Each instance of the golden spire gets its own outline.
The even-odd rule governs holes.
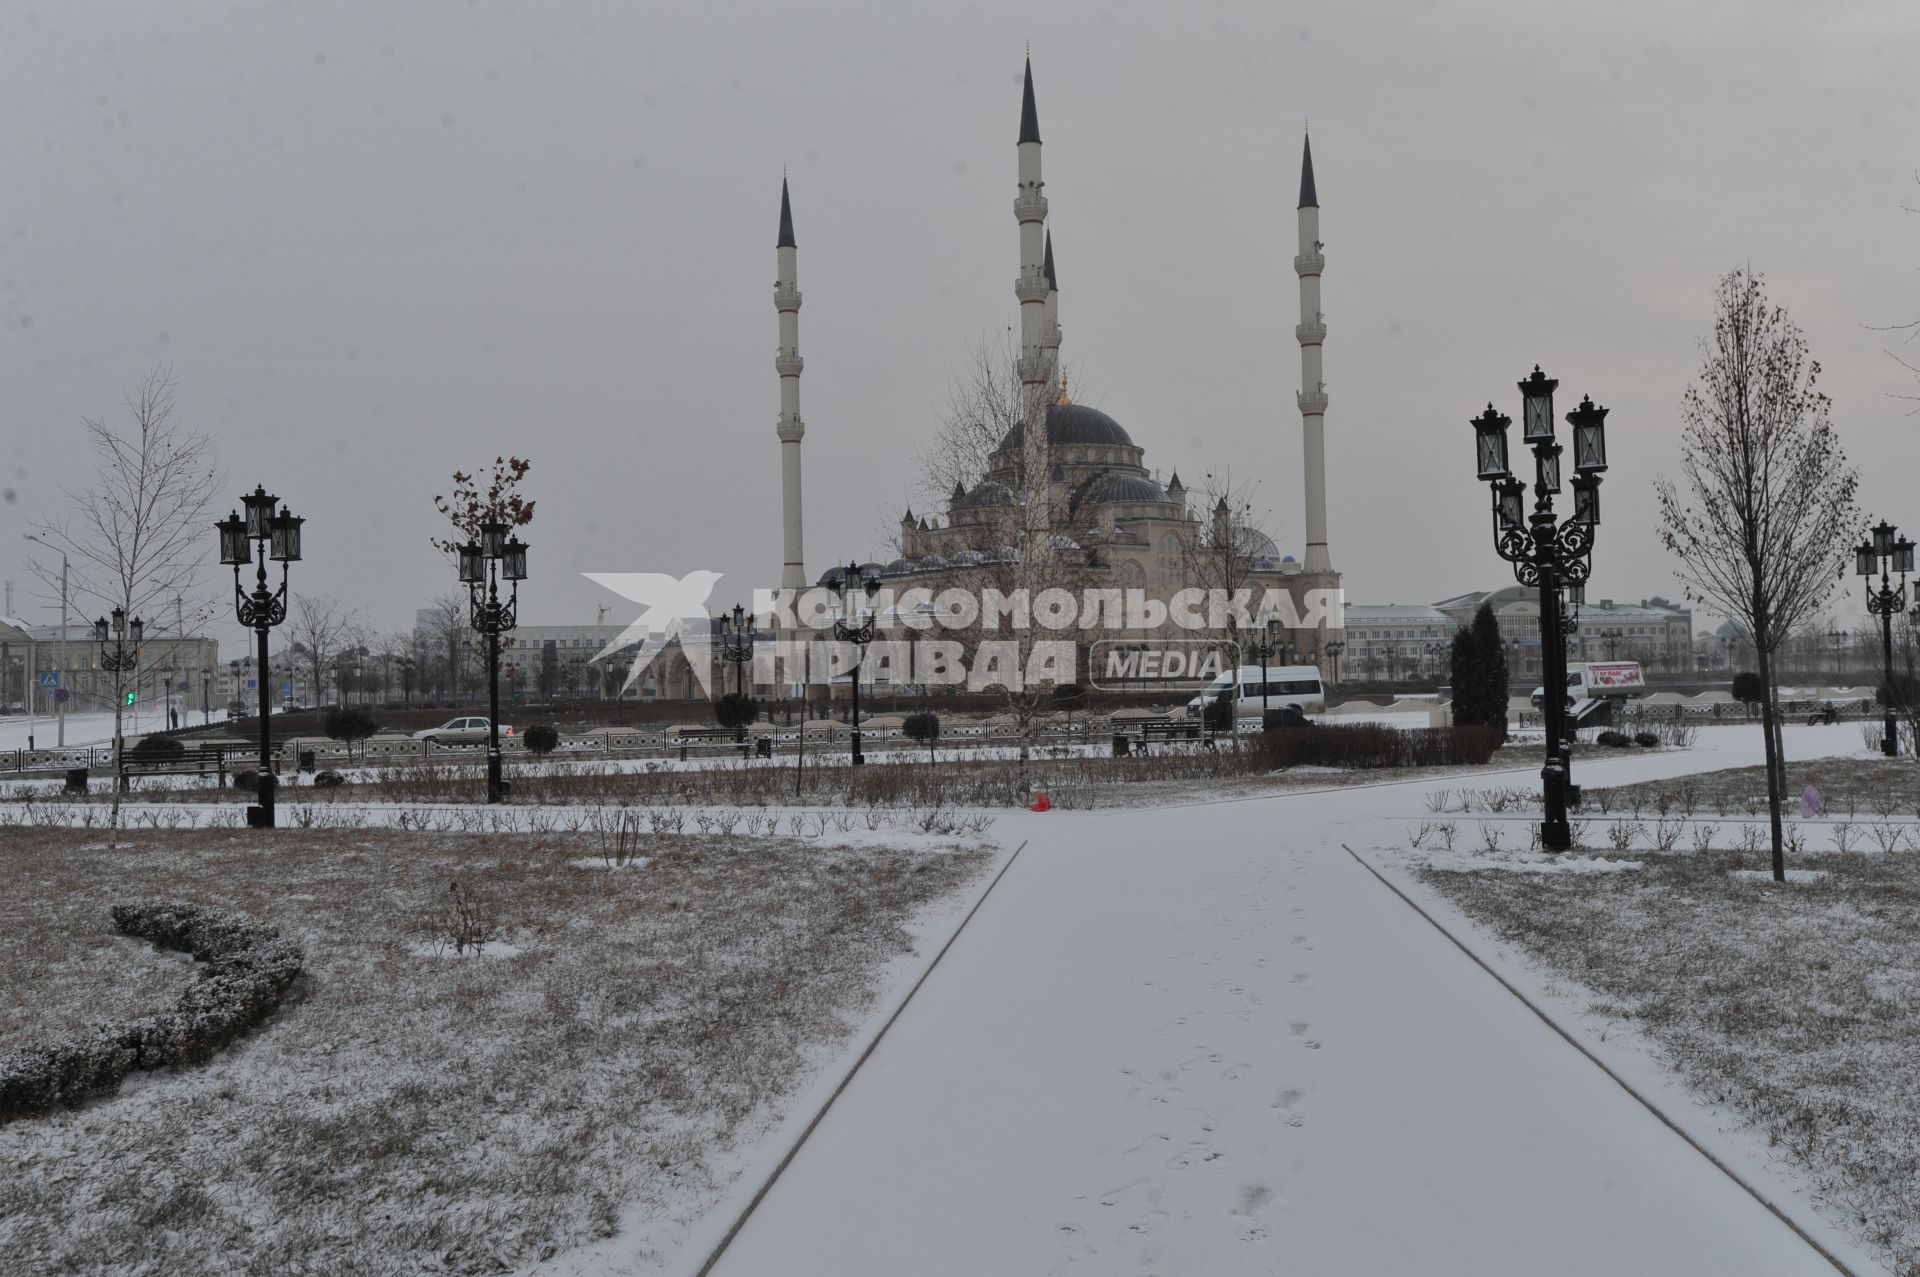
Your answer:
[[[1058,405],[1068,405],[1072,403],[1068,393],[1067,374],[1063,368],[1061,372],[1061,382],[1059,394],[1057,400]]]

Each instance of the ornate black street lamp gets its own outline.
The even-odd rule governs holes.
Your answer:
[[[835,638],[841,642],[854,644],[856,651],[851,675],[852,687],[852,705],[851,760],[853,765],[864,764],[859,707],[860,668],[868,645],[874,637],[875,619],[871,612],[864,613],[864,620],[855,620],[860,602],[859,595],[863,593],[868,601],[878,593],[880,583],[878,573],[865,573],[858,563],[850,562],[845,570],[842,581],[842,611],[834,626]]]
[[[456,546],[459,580],[469,588],[470,625],[487,638],[489,695],[488,776],[488,803],[504,802],[508,788],[503,779],[499,734],[499,637],[517,627],[517,584],[526,578],[527,546],[516,537],[509,538],[510,527],[502,521],[491,517],[481,524],[479,541]],[[501,579],[510,583],[510,596],[503,602],[497,589]]]
[[[746,664],[753,659],[756,639],[755,619],[747,615],[743,606],[736,604],[729,613],[723,613],[719,619],[720,659],[735,669],[735,695],[744,695],[744,672]],[[745,724],[736,726],[736,741],[743,743],[742,756],[746,757],[745,740]]]
[[[1561,587],[1583,584],[1590,576],[1592,540],[1600,520],[1598,490],[1606,463],[1604,425],[1607,412],[1587,398],[1565,418],[1572,427],[1575,470],[1572,513],[1563,524],[1554,514],[1553,497],[1562,491],[1561,462],[1564,447],[1556,441],[1552,397],[1558,381],[1545,377],[1537,365],[1531,376],[1519,383],[1524,405],[1522,440],[1535,452],[1534,509],[1529,515],[1524,506],[1525,483],[1509,471],[1506,433],[1512,421],[1491,406],[1474,421],[1478,474],[1491,488],[1494,539],[1499,556],[1513,564],[1517,581],[1539,589],[1544,723],[1546,727],[1546,756],[1543,771],[1544,818],[1541,829],[1542,844],[1548,851],[1566,851],[1572,843],[1567,816],[1571,746],[1566,710],[1567,666],[1561,612]]]
[[[284,505],[274,514],[277,499],[257,484],[255,493],[244,495],[245,517],[236,512],[217,524],[222,564],[234,567],[236,617],[241,626],[255,630],[257,645],[260,734],[260,758],[257,773],[258,805],[249,808],[247,817],[250,827],[271,828],[275,825],[275,778],[272,764],[269,695],[270,683],[268,647],[270,629],[282,623],[286,617],[288,564],[301,559],[301,517],[292,516]],[[282,565],[282,580],[277,590],[268,589],[266,563],[269,558]],[[241,587],[240,568],[250,562],[256,567],[256,586],[250,594]]]
[[[1880,616],[1883,632],[1884,681],[1884,730],[1882,749],[1884,756],[1895,757],[1899,753],[1895,702],[1900,699],[1895,690],[1892,651],[1892,618],[1908,609],[1907,578],[1915,569],[1915,549],[1913,541],[1896,537],[1897,529],[1883,520],[1872,529],[1871,539],[1856,549],[1856,570],[1865,579],[1868,614]],[[1889,570],[1901,576],[1897,586],[1891,582]],[[1871,579],[1877,572],[1881,581],[1876,590]]]
[[[736,603],[730,613],[723,613],[718,621],[721,640],[719,655],[722,661],[733,666],[735,671],[735,694],[743,693],[744,666],[752,660],[757,637],[754,618],[746,615],[744,607]]]
[[[1280,644],[1264,631],[1257,631],[1245,644],[1246,653],[1257,660],[1260,673],[1262,716],[1262,725],[1264,730],[1268,706],[1267,684],[1267,663],[1279,649]],[[1234,696],[1237,702],[1237,689]]]
[[[1345,640],[1331,640],[1324,645],[1323,650],[1329,659],[1331,676],[1330,681],[1336,685],[1339,681],[1339,659],[1346,646]]]
[[[144,630],[142,619],[133,618],[129,645],[126,612],[117,606],[112,613],[111,630],[107,618],[97,619],[94,626],[94,639],[99,648],[101,668],[107,672],[118,673],[137,669]],[[122,770],[123,740],[120,725],[121,711],[117,703],[114,744],[115,784],[123,789],[127,784]],[[115,683],[116,702],[124,702],[126,698],[122,693],[120,683],[116,678]],[[112,647],[107,646],[111,634]]]

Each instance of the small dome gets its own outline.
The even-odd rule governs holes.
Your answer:
[[[899,558],[889,563],[882,571],[882,575],[888,577],[896,577],[908,574],[912,571],[912,565],[906,558]]]
[[[1012,489],[1000,481],[988,479],[981,482],[963,497],[954,502],[955,507],[968,509],[1010,507],[1017,504]]]
[[[1085,445],[1119,447],[1134,447],[1133,442],[1125,430],[1108,414],[1082,404],[1057,403],[1049,407],[1047,418],[1047,440],[1049,445]],[[1020,429],[1017,425],[1003,437],[1000,446],[1001,450],[1018,447],[1020,440]]]
[[[988,561],[987,556],[978,550],[970,549],[963,549],[954,553],[951,557],[951,563],[957,566],[968,566],[980,564]]]
[[[816,582],[817,586],[837,588],[843,584],[845,579],[845,568],[837,566],[829,569],[820,576]]]
[[[1082,502],[1094,504],[1148,503],[1164,503],[1170,500],[1167,492],[1151,479],[1133,475],[1109,473],[1098,477],[1089,483],[1082,496]]]

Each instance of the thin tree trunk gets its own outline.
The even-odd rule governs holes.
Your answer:
[[[1775,882],[1785,882],[1785,877],[1782,817],[1781,810],[1784,786],[1784,774],[1779,751],[1778,711],[1772,688],[1772,653],[1761,644],[1757,656],[1765,696],[1762,706],[1762,718],[1768,787],[1772,871]]]
[[[124,780],[123,743],[123,717],[125,696],[122,676],[117,673],[114,680],[115,694],[115,713],[114,720],[110,812],[110,830],[118,830],[121,800],[121,788]]]

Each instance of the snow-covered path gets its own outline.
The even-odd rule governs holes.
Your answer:
[[[1397,785],[1160,810],[1025,817],[999,832],[1031,843],[732,1244],[715,1271],[735,1277],[870,1274],[1463,1274],[1830,1274],[1822,1258],[1545,1026],[1340,849],[1397,843],[1431,785]],[[1587,784],[1747,763],[1758,732],[1716,731],[1687,753],[1628,757],[1585,768]],[[1791,731],[1790,755],[1857,752],[1856,728]]]

